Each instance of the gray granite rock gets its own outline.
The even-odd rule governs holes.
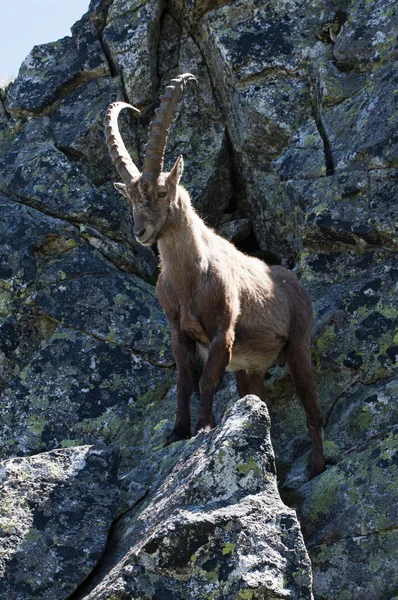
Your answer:
[[[379,380],[395,376],[396,369],[398,312],[395,306],[396,273],[393,259],[385,251],[369,250],[362,254],[343,252],[318,253],[303,252],[302,281],[314,300],[315,323],[312,347],[313,362],[321,406],[325,417],[325,450],[328,458],[333,464],[356,446],[360,447],[367,435],[365,424],[360,420],[362,414],[369,425],[368,411],[363,406],[365,395],[359,395],[361,407],[355,410],[358,387],[367,386],[372,390]],[[303,410],[294,391],[290,375],[287,370],[278,368],[271,370],[266,388],[271,407],[272,437],[282,482],[289,488],[295,488],[308,479],[309,451],[309,439]],[[374,433],[385,432],[386,418],[379,414],[381,407],[376,403],[374,409]],[[340,411],[340,401],[345,402],[349,397],[352,402],[353,416],[358,422],[355,427],[352,420],[344,418]],[[395,424],[395,412],[390,410],[391,426]],[[341,438],[337,432],[335,418],[339,423]],[[333,424],[329,434],[328,423]],[[392,398],[396,390],[392,387]],[[300,502],[295,498],[292,503]]]
[[[365,385],[361,383],[354,384],[347,392],[337,399],[327,418],[326,437],[330,444],[333,444],[336,455],[342,457],[344,453],[355,451],[355,453],[365,449],[368,444],[372,444],[374,439],[381,433],[389,432],[391,425],[395,426],[398,421],[398,408],[396,402],[396,397],[398,390],[398,382],[396,376],[390,379],[384,379],[372,384]],[[398,344],[391,348],[390,354],[398,355]]]
[[[397,583],[395,572],[395,566],[397,559],[398,538],[396,528],[375,534],[355,536],[340,540],[330,545],[322,544],[316,547],[311,552],[311,558],[314,571],[314,593],[317,598],[334,599],[337,593],[349,600],[355,600],[359,597],[365,597],[371,600],[389,600],[396,595]]]
[[[377,63],[386,59],[396,60],[398,51],[396,32],[398,28],[398,17],[394,0],[378,0],[370,4],[365,1],[351,2],[347,9],[347,17],[337,37],[333,50],[337,65],[343,70],[347,70],[351,68],[363,69],[371,62]]]
[[[107,24],[103,32],[103,39],[122,76],[126,92],[130,102],[138,107],[151,102],[155,93],[158,80],[156,67],[157,46],[160,33],[160,19],[163,7],[163,0],[151,0],[147,2],[140,0],[115,0],[108,14]]]
[[[118,485],[123,493],[116,525],[100,566],[74,594],[76,598],[214,600],[218,598],[311,597],[308,564],[293,514],[281,505],[275,487],[268,450],[267,418],[255,401],[238,402],[233,374],[224,377],[216,397],[215,417],[218,424],[227,410],[228,419],[211,434],[164,448],[176,411],[175,371],[166,320],[149,285],[156,283],[156,253],[136,245],[130,208],[112,187],[118,177],[106,153],[102,129],[103,112],[110,101],[123,98],[140,105],[141,119],[120,118],[121,132],[135,163],[140,167],[148,125],[166,83],[179,72],[190,71],[198,77],[198,87],[189,86],[176,107],[166,155],[166,169],[183,153],[186,167],[183,180],[200,214],[229,237],[272,261],[294,267],[314,301],[313,361],[325,424],[326,472],[308,484],[309,438],[304,415],[286,368],[272,366],[266,381],[280,486],[286,503],[299,509],[314,568],[314,589],[317,600],[333,598],[391,600],[397,589],[396,548],[396,367],[398,353],[396,192],[397,146],[396,98],[397,12],[391,0],[337,4],[328,0],[266,4],[261,0],[91,0],[88,12],[72,28],[72,37],[33,49],[14,84],[0,91],[0,191],[7,196],[0,199],[0,379],[1,447],[5,456],[72,446],[104,440],[119,445],[121,456]],[[192,395],[193,418],[199,413],[199,397]],[[301,565],[292,578],[289,565]],[[66,587],[70,574],[61,572]]]
[[[396,248],[398,241],[398,210],[396,200],[398,189],[398,171],[395,169],[376,169],[369,172],[370,202],[370,215],[369,220],[382,240],[387,245],[391,244]]]
[[[384,167],[397,167],[397,147],[396,133],[398,126],[397,115],[394,99],[394,91],[397,85],[397,75],[393,64],[387,63],[368,75],[366,84],[361,90],[338,105],[326,111],[324,116],[326,133],[330,142],[332,157],[336,171],[340,171]]]
[[[130,596],[148,600],[156,596],[181,599],[226,598],[254,598],[258,595],[276,598],[312,598],[310,567],[294,512],[282,505],[277,491],[272,450],[268,433],[269,421],[266,406],[253,396],[248,396],[235,404],[226,414],[220,427],[208,436],[199,435],[191,442],[183,442],[157,452],[158,472],[157,477],[145,499],[119,521],[113,537],[113,544],[121,559],[107,576],[99,571],[96,585],[92,591],[83,588],[83,597],[92,600],[112,597],[116,600]]]
[[[328,53],[316,59],[313,64],[319,84],[319,90],[318,88],[319,98],[323,107],[333,106],[352,96],[362,89],[366,82],[366,73],[360,73],[351,70],[347,71],[343,71],[337,68],[333,61],[333,59]]]
[[[92,80],[81,86],[62,101],[59,108],[51,118],[51,125],[56,146],[82,168],[85,173],[94,184],[99,185],[114,177],[115,170],[107,150],[104,137],[103,126],[104,115],[109,104],[115,101],[124,99],[124,91],[119,79],[105,77]],[[137,152],[135,145],[135,133],[130,128],[135,125],[130,121],[127,114],[123,114],[124,119],[120,118],[120,127],[123,132],[128,147],[135,161],[139,164]]]
[[[12,112],[28,112],[39,113],[59,99],[60,95],[67,93],[68,87],[75,85],[78,78],[87,78],[104,74],[104,60],[96,60],[91,64],[81,36],[83,32],[78,26],[74,33],[79,34],[80,41],[77,45],[74,38],[67,36],[56,42],[35,46],[21,65],[17,78],[11,83],[8,91],[7,106]]]
[[[310,552],[315,561],[314,588],[321,598],[345,597],[349,599],[357,598],[358,594],[372,599],[393,597],[398,581],[395,569],[390,569],[388,578],[382,583],[379,577],[396,558],[396,530],[398,519],[396,496],[397,482],[397,432],[390,431],[368,442],[362,452],[350,455],[315,481],[299,488],[305,499],[301,509],[301,519]],[[337,562],[341,567],[336,570]]]
[[[1,288],[17,294],[31,289],[37,277],[36,250],[48,244],[56,245],[60,248],[74,247],[77,243],[77,233],[74,227],[66,222],[53,218],[4,196],[0,196],[0,208],[2,217],[0,221],[0,266]]]
[[[15,137],[16,125],[16,121],[12,119],[6,110],[4,104],[3,96],[5,97],[6,95],[0,87],[0,156],[6,152],[13,141]]]
[[[82,332],[60,327],[13,380],[4,389],[0,399],[0,410],[2,417],[0,436],[0,453],[2,457],[28,455],[64,447],[76,446],[102,441],[118,444],[121,450],[123,463],[129,464],[137,452],[138,443],[134,431],[140,424],[135,422],[139,413],[136,404],[142,410],[173,382],[174,372],[164,368],[157,368],[139,356],[123,350],[120,346],[99,340]]]
[[[81,273],[79,277],[72,277],[38,290],[30,296],[28,302],[69,327],[89,333],[97,338],[119,345],[158,365],[172,366],[174,362],[171,352],[169,327],[165,316],[156,298],[154,288],[136,276],[104,271],[100,273]]]
[[[251,223],[249,219],[237,219],[222,224],[217,227],[217,233],[229,241],[233,242],[235,244],[243,240],[249,236],[252,230]]]
[[[118,505],[119,492],[116,486],[117,452],[103,445],[57,450],[27,458],[13,458],[2,462],[0,468],[0,545],[1,549],[0,568],[0,595],[11,600],[32,600],[36,598],[56,598],[60,600],[68,598],[96,565],[106,545],[107,535]]]
[[[107,58],[105,54],[93,19],[91,13],[87,13],[71,27],[71,31],[82,66],[83,70],[91,75],[102,76],[106,76],[110,74],[110,70]]]
[[[366,173],[359,171],[348,173],[343,173],[310,181],[294,180],[287,182],[284,186],[284,196],[287,212],[299,209],[301,213],[301,219],[297,222],[296,235],[307,248],[312,248],[321,250],[325,248],[338,250],[353,247],[364,249],[368,246],[380,245],[380,238],[374,226],[370,221],[368,180]]]
[[[11,292],[0,289],[0,391],[4,389],[9,381],[19,374],[22,368],[30,361],[33,356],[50,337],[54,332],[57,326],[56,322],[47,316],[31,308],[27,307],[25,303]]]
[[[16,139],[7,152],[0,158],[0,167],[2,171],[0,178],[0,190],[9,195],[14,195],[27,204],[57,217],[66,218],[76,222],[86,222],[106,230],[118,230],[123,219],[123,204],[100,192],[74,163],[70,162],[63,152],[57,149],[51,137],[49,118],[32,119],[28,122],[26,127]]]

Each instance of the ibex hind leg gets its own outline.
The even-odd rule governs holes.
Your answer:
[[[312,453],[310,473],[310,479],[321,473],[325,470],[325,460],[323,450],[323,417],[318,402],[318,397],[315,380],[313,372],[309,345],[303,341],[296,343],[289,341],[285,351],[288,365],[292,375],[296,391],[305,410],[308,429],[311,437]]]
[[[266,402],[266,397],[264,381],[264,373],[253,373],[242,370],[238,370],[235,374],[238,392],[241,398],[248,394],[253,394],[258,396],[262,401]]]

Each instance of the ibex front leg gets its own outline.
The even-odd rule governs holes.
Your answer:
[[[179,329],[172,328],[172,347],[177,366],[178,375],[177,386],[177,415],[174,428],[167,442],[171,443],[190,437],[190,400],[193,388],[195,357],[195,349],[196,345],[194,341]]]
[[[199,383],[201,398],[201,409],[199,419],[194,432],[197,433],[201,430],[208,430],[215,427],[215,423],[212,411],[213,399],[219,378],[231,360],[234,337],[234,330],[231,328],[226,331],[220,332],[215,336],[210,344],[208,358]]]

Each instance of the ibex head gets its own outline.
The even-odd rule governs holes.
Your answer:
[[[117,190],[128,199],[132,207],[134,222],[134,234],[137,240],[144,246],[150,246],[160,238],[166,227],[170,208],[176,199],[177,189],[183,170],[183,156],[178,157],[170,173],[162,173],[168,134],[174,108],[179,97],[187,82],[197,80],[193,75],[186,73],[171,80],[170,85],[167,86],[154,120],[150,124],[150,129],[143,164],[143,170],[142,175],[133,162],[124,144],[118,128],[117,122],[120,111],[126,107],[139,114],[138,110],[129,104],[122,102],[115,102],[108,107],[105,119],[105,133],[107,146],[114,164],[124,183],[114,183]]]

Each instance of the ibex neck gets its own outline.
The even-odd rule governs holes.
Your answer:
[[[206,237],[207,227],[192,207],[189,196],[185,189],[179,187],[178,196],[178,205],[172,212],[169,225],[158,243],[162,271],[166,271],[171,276],[174,272],[177,276],[182,272],[189,274],[194,278],[200,271],[207,270],[207,251]]]

